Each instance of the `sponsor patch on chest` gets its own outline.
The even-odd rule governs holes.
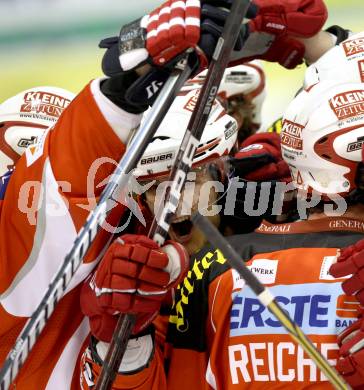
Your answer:
[[[306,334],[326,335],[330,334],[335,336],[341,329],[341,324],[343,320],[357,318],[358,302],[352,301],[342,294],[341,284],[339,281],[336,283],[309,283],[286,285],[278,285],[269,288],[279,304],[302,329]],[[232,305],[230,317],[230,337],[264,334],[268,335],[279,334],[286,334],[286,330],[271,312],[264,306],[260,302],[251,289],[247,287],[237,292],[232,293]],[[296,268],[293,272],[300,272],[300,268]]]
[[[277,272],[278,264],[278,260],[264,259],[254,259],[251,264],[247,266],[254,275],[259,279],[261,283],[266,284],[271,284],[275,283]],[[240,289],[245,285],[244,279],[242,279],[237,271],[233,269],[232,271],[233,283],[233,290]]]

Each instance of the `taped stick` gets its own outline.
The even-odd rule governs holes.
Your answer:
[[[325,375],[331,383],[336,389],[345,390],[350,388],[343,379],[316,348],[300,328],[279,305],[268,288],[263,285],[258,279],[247,267],[242,259],[225,238],[221,234],[218,230],[208,219],[197,212],[192,217],[193,224],[201,230],[210,243],[221,251],[229,264],[237,271],[247,284],[257,296],[261,303],[271,311],[297,344],[301,346],[308,355],[317,366]]]

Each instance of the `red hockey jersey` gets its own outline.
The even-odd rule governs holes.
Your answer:
[[[71,248],[74,240],[104,186],[97,186],[114,171],[115,165],[110,160],[119,161],[125,150],[125,143],[130,130],[140,123],[140,115],[134,115],[124,112],[103,96],[99,88],[100,80],[95,80],[78,95],[64,112],[53,128],[48,130],[37,145],[30,147],[17,163],[9,181],[4,198],[1,203],[0,228],[0,365],[4,360],[25,323],[39,303],[58,268]],[[79,305],[80,284],[96,265],[109,238],[109,233],[101,230],[101,234],[75,275],[20,372],[14,384],[17,389],[49,389],[66,390],[79,387],[78,357],[83,343],[89,332],[88,322],[82,315]],[[98,164],[92,175],[88,175],[95,160]]]
[[[176,293],[176,302],[169,320],[168,328],[164,328],[168,344],[163,345],[163,338],[157,337],[155,357],[148,368],[137,374],[117,377],[114,388],[121,389],[155,390],[214,389],[232,390],[237,389],[332,389],[332,386],[299,346],[294,342],[274,316],[265,308],[236,272],[231,269],[220,250],[211,246],[199,252],[192,260],[190,271]],[[359,304],[355,299],[344,295],[341,288],[342,279],[334,279],[328,272],[337,255],[337,250],[363,238],[364,221],[345,218],[326,218],[321,220],[296,222],[291,224],[271,225],[264,222],[256,232],[232,237],[228,240],[235,247],[252,271],[271,291],[278,301],[334,367],[338,356],[337,334],[357,318]]]

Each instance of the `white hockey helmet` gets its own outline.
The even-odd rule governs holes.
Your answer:
[[[261,61],[252,61],[244,64],[232,67],[226,69],[219,90],[219,96],[227,100],[244,95],[245,99],[247,99],[253,104],[252,115],[252,122],[260,126],[261,122],[261,117],[262,105],[266,96],[266,86],[265,75]]]
[[[46,129],[54,125],[63,111],[69,104],[75,95],[72,93],[63,89],[55,87],[44,86],[26,90],[4,101],[0,106],[0,176],[9,170],[13,169],[15,163],[24,152],[27,147],[37,142],[39,137],[43,134]]]
[[[172,167],[178,150],[197,100],[200,89],[192,89],[181,91],[177,96],[138,164],[134,174],[140,180],[150,180],[158,177],[167,175]],[[225,155],[229,154],[230,150],[235,146],[237,137],[237,124],[235,119],[227,114],[219,102],[215,99],[209,118],[193,160],[193,167],[199,166]]]
[[[255,60],[238,66],[230,67],[226,69],[219,88],[218,95],[223,101],[231,99],[244,97],[244,99],[250,101],[252,105],[252,122],[259,127],[261,123],[261,116],[262,106],[266,96],[266,84],[265,75],[262,64],[260,61]],[[187,82],[183,88],[184,92],[192,89],[201,88],[207,73],[207,69]]]
[[[304,81],[304,88],[307,89],[321,81],[331,81],[335,80],[336,83],[359,83],[364,82],[364,32],[359,33],[351,36],[340,44],[335,46],[328,51],[315,62],[306,69]]]
[[[312,189],[324,195],[335,194],[346,195],[356,188],[355,177],[358,164],[362,159],[361,152],[364,140],[364,84],[336,84],[332,82],[320,82],[308,91],[303,91],[292,101],[284,115],[281,134],[282,155],[290,167],[293,182],[297,188],[310,191]]]

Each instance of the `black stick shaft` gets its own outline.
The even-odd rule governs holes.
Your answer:
[[[350,388],[343,379],[321,354],[298,326],[279,305],[271,293],[246,266],[239,255],[217,229],[208,219],[197,212],[192,218],[192,222],[203,232],[208,241],[222,252],[227,261],[240,275],[244,279],[246,283],[258,297],[261,303],[271,311],[288,332],[293,339],[301,346],[318,367],[326,376],[336,389],[344,390]]]
[[[191,117],[170,175],[171,186],[166,195],[166,202],[162,206],[152,224],[149,235],[161,246],[167,237],[171,219],[175,213],[177,209],[188,173],[192,165],[194,155],[198,146],[209,116],[210,112],[225,70],[229,62],[231,54],[240,31],[245,28],[242,24],[244,18],[250,6],[250,0],[234,0],[229,15],[227,19],[221,36],[217,43],[209,68],[207,75]]]
[[[104,362],[107,362],[107,364],[103,364],[102,370],[99,378],[96,385],[95,390],[105,389],[109,389],[114,381],[127,346],[128,341],[131,335],[132,330],[135,323],[135,316],[128,314],[126,315],[120,315],[113,335],[111,346],[108,350],[108,352]]]
[[[250,4],[250,0],[234,0],[230,13],[226,21],[222,35],[218,42],[202,89],[188,125],[185,135],[183,139],[170,176],[172,183],[171,189],[167,194],[166,204],[162,208],[153,222],[149,234],[162,247],[168,234],[171,218],[177,210],[178,205],[186,179],[188,173],[192,165],[192,161],[196,150],[205,127],[225,69],[228,64],[231,54],[241,28],[243,20],[248,10]],[[114,367],[119,367],[125,352],[126,344],[119,345],[125,349],[121,352],[112,352],[120,347],[113,340],[125,340],[130,336],[132,328],[130,321],[130,315],[123,314],[119,316],[116,332],[119,334],[113,338],[108,351],[107,356],[104,362],[103,371],[99,379],[96,390],[107,390],[111,387],[113,380],[107,372],[110,372],[109,366]],[[103,388],[99,384],[101,380],[103,384]],[[111,357],[116,358],[110,362]]]

